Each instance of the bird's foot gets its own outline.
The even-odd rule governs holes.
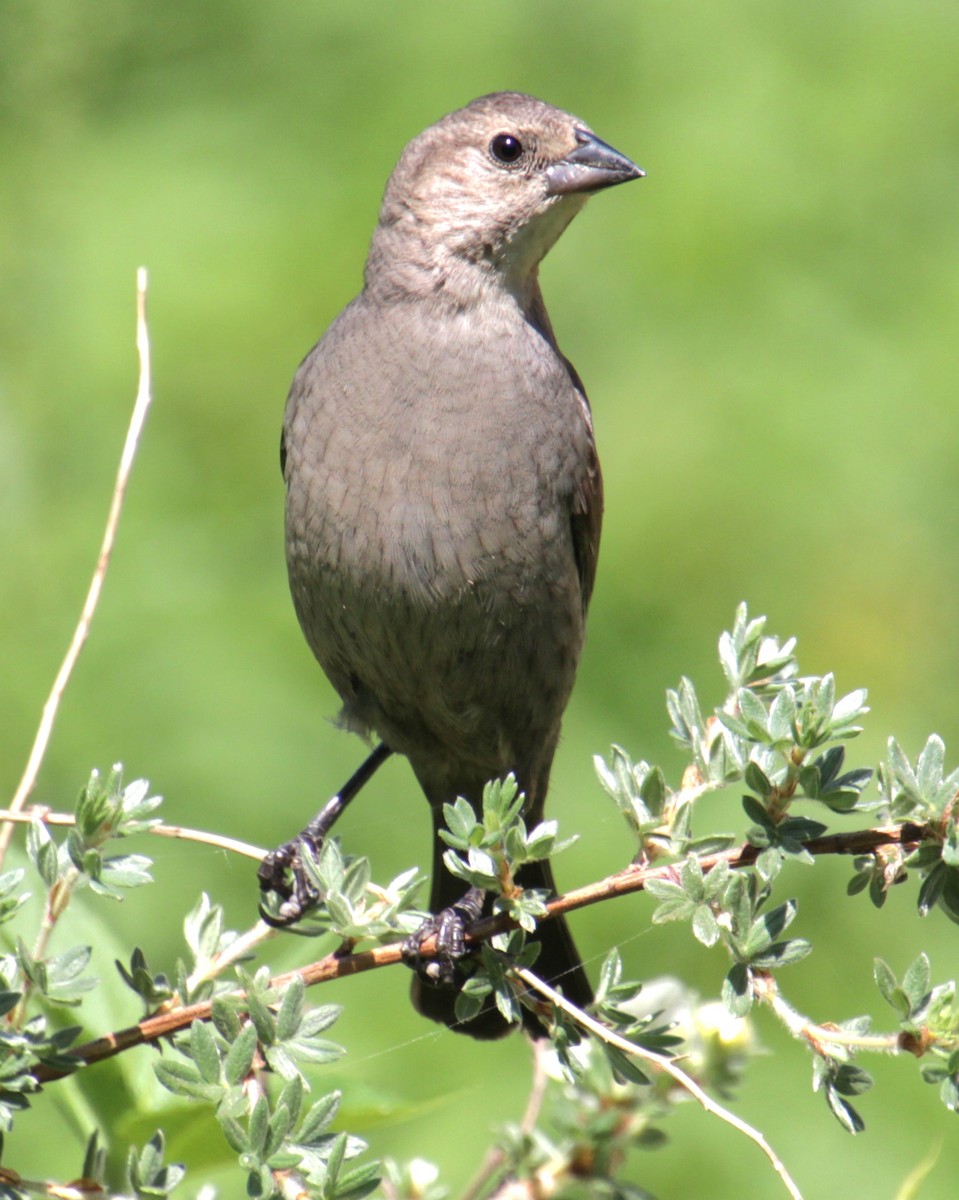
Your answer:
[[[257,870],[261,895],[260,916],[268,924],[277,928],[285,928],[295,923],[324,898],[305,863],[304,849],[313,860],[318,860],[328,834],[343,811],[392,752],[386,744],[380,743],[345,784],[298,835],[265,856]],[[278,898],[278,904],[268,897],[271,892]]]
[[[465,937],[469,929],[481,916],[485,895],[482,889],[472,887],[460,900],[430,917],[404,941],[402,948],[403,959],[417,974],[422,981],[432,987],[450,989],[460,987],[462,977],[456,969],[467,955]],[[435,948],[428,960],[424,960],[422,949],[425,943],[435,938]]]
[[[305,847],[314,859],[318,858],[323,841],[312,836],[308,829],[266,855],[259,866],[257,874],[261,893],[259,911],[262,921],[275,928],[285,928],[297,922],[323,898],[303,865],[303,851]],[[279,899],[279,904],[270,902],[270,892]]]

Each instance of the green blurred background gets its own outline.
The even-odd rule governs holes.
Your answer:
[[[384,182],[405,141],[446,111],[494,88],[525,89],[577,113],[649,172],[646,180],[595,199],[546,262],[542,283],[559,340],[590,388],[607,485],[607,517],[589,641],[553,776],[552,813],[582,840],[557,863],[561,887],[583,883],[623,864],[624,829],[592,778],[591,756],[614,740],[675,772],[680,760],[667,738],[662,692],[686,672],[710,704],[721,697],[714,642],[743,598],[782,635],[797,633],[805,671],[835,670],[841,690],[868,686],[874,713],[854,761],[875,763],[893,732],[914,755],[931,729],[959,749],[959,524],[955,481],[959,328],[959,6],[942,0],[591,4],[261,3],[257,0],[3,0],[0,16],[0,636],[3,788],[11,795],[88,584],[135,388],[134,279],[137,265],[149,267],[155,396],[92,638],[68,690],[36,799],[68,807],[90,767],[120,760],[167,797],[166,817],[270,845],[289,835],[356,764],[363,746],[328,723],[337,702],[301,639],[286,590],[277,437],[287,385],[299,360],[356,289]],[[348,1006],[337,1032],[351,1053],[335,1075],[375,1154],[432,1157],[456,1186],[476,1170],[492,1124],[522,1113],[529,1064],[521,1038],[489,1047],[431,1029],[408,1009],[403,971],[356,978],[322,992]],[[891,1198],[917,1161],[941,1152],[921,1197],[954,1196],[959,1130],[910,1062],[873,1062],[881,1086],[862,1100],[868,1132],[850,1140],[808,1090],[808,1057],[762,1016],[759,1036],[775,1054],[754,1064],[736,1110],[761,1126],[810,1198],[850,1191]],[[892,895],[883,913],[843,896],[848,864],[786,875],[801,904],[796,933],[817,936],[816,954],[782,977],[791,1000],[819,1021],[873,1012],[881,1029],[891,1024],[870,981],[873,954],[882,952],[898,972],[925,946],[937,980],[957,973],[956,930],[937,915],[919,924],[911,886]],[[203,886],[225,902],[231,924],[243,928],[256,916],[253,867],[195,845],[151,842],[159,883],[119,907],[81,909],[81,935],[96,940],[103,920],[168,968],[179,948],[181,916]],[[635,1159],[632,1176],[661,1196],[780,1196],[782,1191],[753,1146],[689,1105],[670,1125],[671,1146]],[[649,929],[649,902],[634,897],[579,914],[573,926],[591,964],[618,943],[633,974],[676,973],[714,995],[726,964],[678,929]],[[402,761],[389,764],[341,826],[347,848],[371,855],[378,879],[428,859],[428,813]],[[80,1141],[65,1115],[60,1137],[46,1107],[10,1145],[10,1164],[25,1173],[76,1174]],[[172,1154],[228,1159],[210,1127],[196,1125],[174,1136]],[[277,967],[301,962],[316,947],[289,937],[269,952]],[[707,815],[720,828],[741,821],[735,795]]]

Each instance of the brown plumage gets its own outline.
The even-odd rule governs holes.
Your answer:
[[[294,604],[309,645],[342,698],[345,724],[378,734],[392,750],[407,756],[441,827],[443,803],[462,795],[478,806],[485,782],[513,771],[526,794],[529,825],[541,818],[551,765],[583,642],[586,610],[595,576],[602,512],[602,488],[589,408],[579,377],[558,349],[538,285],[538,264],[592,191],[642,174],[631,162],[601,142],[576,118],[529,96],[498,92],[445,117],[409,143],[388,183],[365,270],[364,287],[303,362],[292,385],[284,423],[287,557]],[[590,1000],[589,985],[564,921],[550,921],[537,932],[543,947],[537,968],[579,1003]],[[455,993],[416,980],[413,1000],[424,1014],[452,1025]],[[442,867],[442,843],[435,839],[432,912],[453,904],[464,888]],[[506,1031],[496,1012],[470,1023],[464,1031],[488,1038]],[[523,885],[553,888],[548,863],[522,873]]]

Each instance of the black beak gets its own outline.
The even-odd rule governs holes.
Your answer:
[[[559,195],[581,192],[590,192],[642,177],[645,173],[624,155],[586,130],[576,129],[576,136],[578,145],[562,159],[546,169],[548,195]]]

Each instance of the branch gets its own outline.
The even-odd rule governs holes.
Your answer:
[[[803,843],[803,848],[813,855],[865,855],[887,845],[899,845],[909,850],[915,849],[922,840],[934,835],[929,826],[908,822],[901,825],[871,828],[824,836]],[[677,864],[658,866],[631,866],[600,881],[571,891],[549,903],[546,919],[613,898],[644,890],[649,879],[675,879]],[[709,856],[703,856],[700,860],[704,876],[721,862],[726,862],[732,868],[743,868],[753,865],[761,851],[748,842],[739,847]],[[475,923],[467,940],[485,940],[494,934],[515,928],[515,923],[503,917],[491,917]]]
[[[153,835],[190,841],[233,852],[256,861],[262,861],[267,852],[259,847],[235,838],[183,826],[158,823],[150,826],[147,832]],[[33,805],[16,812],[11,809],[0,809],[0,822],[28,824],[35,820],[51,826],[71,827],[77,823],[73,814],[55,812],[40,805]]]
[[[69,1052],[83,1065],[90,1065],[132,1048],[168,1037],[190,1026],[195,1020],[208,1020],[212,1014],[210,1000],[159,1012],[132,1026],[77,1046]],[[298,975],[307,987],[350,975],[394,965],[404,960],[400,942],[359,952],[337,951],[300,969],[273,977],[271,987],[282,988]],[[549,903],[544,920],[618,896],[642,891],[650,879],[669,877],[675,868],[669,865],[652,868],[632,867],[586,887],[571,891]],[[927,827],[909,823],[902,826],[867,829],[817,838],[804,845],[813,854],[861,854],[893,843],[910,848],[928,835]],[[748,843],[733,850],[702,858],[704,874],[723,861],[735,868],[751,866],[759,851]],[[503,915],[480,920],[466,934],[466,945],[476,945],[517,925]],[[39,1083],[50,1082],[70,1074],[69,1070],[38,1064],[32,1074]],[[435,936],[424,941],[419,952],[425,961],[436,954]],[[258,924],[244,937],[255,943],[261,937]]]
[[[617,1034],[578,1008],[530,971],[519,967],[515,973],[532,989],[545,997],[573,1018],[577,1025],[623,1053],[640,1059],[670,1076],[708,1112],[740,1131],[761,1148],[780,1177],[793,1200],[802,1200],[801,1194],[780,1160],[762,1134],[715,1101],[688,1075],[668,1057],[638,1045]]]
[[[146,313],[147,271],[139,267],[137,274],[137,309],[136,342],[139,359],[139,380],[137,394],[122,453],[103,537],[96,565],[78,623],[43,710],[41,720],[25,770],[10,804],[11,813],[17,813],[22,809],[34,786],[51,734],[61,699],[89,632],[113,549],[119,518],[139,439],[152,398],[150,364],[150,349]],[[13,826],[9,821],[0,826],[0,864],[4,858],[13,833]]]

